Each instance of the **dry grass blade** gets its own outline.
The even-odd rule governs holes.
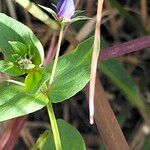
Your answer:
[[[90,82],[89,97],[89,103],[90,119],[90,123],[93,124],[94,122],[94,99],[95,85],[96,75],[97,65],[100,49],[100,28],[102,16],[102,11],[104,0],[99,0],[98,2],[97,13],[96,22],[95,35],[94,40],[93,53],[92,57],[91,70],[91,78]]]

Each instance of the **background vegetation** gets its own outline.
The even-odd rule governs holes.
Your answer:
[[[106,0],[104,6],[102,22],[103,22],[101,30],[103,40],[102,49],[107,50],[106,47],[117,46],[112,49],[109,49],[113,51],[112,56],[117,58],[101,61],[106,57],[103,54],[99,66],[99,77],[100,81],[96,83],[98,84],[102,83],[112,108],[122,129],[122,130],[129,145],[133,150],[149,150],[150,148],[150,103],[150,63],[149,65],[150,57],[150,52],[148,48],[150,45],[150,37],[148,36],[150,32],[150,1],[146,0],[139,0],[135,1],[129,0],[124,1],[110,0]],[[63,118],[76,127],[82,134],[85,140],[88,149],[96,150],[104,147],[96,125],[90,126],[88,117],[87,88],[80,92],[69,101],[54,105],[56,116]],[[20,0],[13,1],[11,0],[0,0],[0,11],[16,19],[30,27],[39,38],[44,46],[45,52],[46,54],[49,49],[55,49],[57,38],[57,24],[52,20],[52,16],[49,16],[49,21],[35,12],[37,11],[36,7],[26,7],[25,4],[23,9],[19,4],[15,3]],[[14,128],[9,140],[16,144],[15,149],[30,149],[41,133],[49,127],[47,112],[42,110],[23,118],[20,123],[20,119],[15,119],[11,121],[0,123],[0,141],[4,140],[10,130],[8,130]],[[61,51],[61,55],[71,50],[80,42],[94,34],[95,24],[95,20],[97,1],[91,0],[75,0],[77,9],[85,10],[84,15],[92,18],[91,20],[75,23],[68,27],[68,31],[65,34]],[[44,0],[32,0],[36,4],[40,4],[49,7],[53,7],[50,3],[56,3],[56,1]],[[117,51],[117,49],[125,49],[125,53],[132,51],[141,50],[141,51],[136,52],[122,56]],[[103,99],[99,93],[101,91],[96,90],[96,96],[99,101]],[[49,60],[52,60],[55,53],[54,51],[47,56]],[[146,36],[146,39],[141,39],[138,41],[133,41],[134,39],[138,39]],[[132,42],[125,45],[121,44],[128,41]],[[140,48],[142,42],[144,43],[142,48]],[[105,111],[102,116],[107,115]],[[48,64],[46,60],[44,64]]]

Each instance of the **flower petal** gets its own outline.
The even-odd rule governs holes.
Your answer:
[[[57,11],[59,12],[60,9],[62,5],[65,0],[60,0],[57,5]]]
[[[58,17],[62,19],[62,18],[66,18],[66,19],[70,20],[72,16],[73,16],[75,12],[75,8],[73,0],[66,0],[62,1],[64,2],[60,1],[60,4],[58,3],[59,5],[58,4],[58,9],[60,5],[61,3],[62,4],[58,12]]]

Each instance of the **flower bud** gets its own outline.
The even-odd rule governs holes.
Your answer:
[[[57,15],[59,19],[64,19],[71,20],[71,17],[74,15],[75,11],[74,1],[72,0],[61,0],[58,2],[57,9]]]

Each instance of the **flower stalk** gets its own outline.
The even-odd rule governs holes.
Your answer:
[[[63,36],[64,25],[62,24],[61,24],[59,36],[57,47],[56,54],[53,66],[51,75],[49,83],[49,85],[51,85],[53,81],[56,70],[57,65],[58,61],[58,59],[60,51],[61,44]]]
[[[72,6],[73,9],[74,7],[74,5],[73,1],[60,0],[57,6],[57,11],[58,11],[57,15],[56,15],[54,11],[48,8],[44,7],[41,7],[45,9],[53,15],[55,19],[60,23],[60,29],[58,42],[57,46],[56,53],[52,70],[51,75],[49,82],[49,87],[51,86],[54,79],[54,76],[56,72],[57,66],[60,50],[62,40],[63,36],[63,33],[66,23],[62,22],[66,19],[70,19],[74,13],[74,9],[73,10],[69,8]],[[51,124],[53,134],[54,138],[54,142],[55,144],[56,150],[62,150],[61,141],[59,131],[57,124],[57,123],[53,109],[50,99],[48,105],[47,103],[47,108]],[[67,11],[68,7],[70,10],[71,11]],[[62,19],[61,20],[57,20],[57,19],[57,17],[59,17],[58,19]]]
[[[49,102],[47,105],[47,109],[49,116],[51,124],[53,134],[54,138],[54,142],[55,144],[56,150],[62,150],[61,143],[60,135],[59,132],[55,116],[52,105],[50,99]],[[59,37],[57,47],[56,54],[52,70],[51,76],[49,82],[49,86],[51,86],[52,82],[53,82],[55,73],[56,71],[58,60],[59,55],[60,51],[61,44],[63,36],[64,25],[62,23],[61,25],[59,35]]]

